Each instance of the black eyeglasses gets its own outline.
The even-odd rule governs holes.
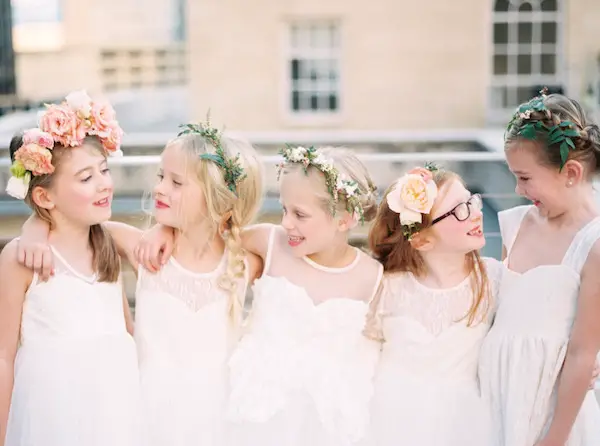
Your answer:
[[[452,215],[459,221],[464,221],[470,218],[472,209],[477,209],[475,210],[481,211],[483,206],[481,195],[475,194],[467,201],[459,204],[452,209],[448,212],[436,218],[432,221],[431,226],[442,220]]]

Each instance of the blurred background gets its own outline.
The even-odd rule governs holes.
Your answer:
[[[142,194],[153,186],[159,151],[176,134],[179,123],[204,119],[210,108],[212,122],[251,140],[264,156],[268,174],[268,190],[260,220],[276,221],[280,218],[274,170],[277,149],[285,143],[347,146],[355,149],[366,162],[381,190],[412,165],[433,160],[461,174],[472,191],[483,193],[485,204],[486,255],[501,255],[496,211],[522,203],[514,193],[514,181],[503,160],[503,130],[516,105],[535,96],[542,86],[578,99],[597,119],[600,108],[600,5],[597,0],[434,0],[417,2],[401,0],[251,0],[0,0],[0,239],[7,240],[17,235],[29,209],[3,192],[9,176],[8,144],[14,132],[37,125],[37,112],[43,103],[61,101],[71,90],[86,89],[92,96],[105,95],[114,105],[125,132],[123,159],[112,161],[118,192],[113,205],[113,218],[142,226],[148,222],[142,211]],[[353,243],[363,245],[368,226],[354,233]]]

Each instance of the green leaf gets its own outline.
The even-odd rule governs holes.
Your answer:
[[[572,122],[568,121],[564,121],[559,124],[560,127],[565,128],[573,127],[575,125]]]
[[[531,140],[535,140],[536,138],[536,130],[534,125],[530,123],[531,124],[527,124],[521,129],[520,134],[523,138]]]
[[[563,168],[568,159],[569,152],[569,148],[568,144],[564,141],[563,141],[560,146],[561,164],[561,169]]]
[[[200,159],[208,160],[213,162],[220,166],[221,167],[225,167],[225,164],[223,159],[217,155],[213,154],[205,153],[200,155]]]
[[[556,144],[562,142],[565,138],[563,134],[562,133],[558,133],[551,137],[550,137],[548,141],[548,145],[551,145]]]
[[[573,129],[568,129],[563,131],[563,135],[564,135],[567,137],[576,137],[580,136],[579,132],[577,130]]]
[[[573,142],[570,138],[565,138],[565,142],[571,147],[571,149],[575,150],[575,148],[576,148],[574,143]]]

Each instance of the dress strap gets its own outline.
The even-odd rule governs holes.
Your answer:
[[[506,248],[507,257],[508,257],[513,247],[515,241],[519,232],[520,227],[525,216],[533,206],[529,205],[527,206],[518,206],[499,212],[498,217],[503,246]]]
[[[271,229],[269,234],[267,250],[264,267],[264,273],[267,274],[269,273],[274,246],[274,242],[278,228],[276,224]]]
[[[591,249],[600,237],[600,217],[596,217],[577,232],[566,253],[563,259],[562,264],[566,265],[574,269],[580,275]]]

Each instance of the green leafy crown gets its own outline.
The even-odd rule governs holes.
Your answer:
[[[332,161],[326,158],[319,150],[312,146],[307,148],[287,145],[286,148],[280,150],[279,153],[284,158],[284,162],[278,165],[278,179],[286,164],[295,163],[302,165],[305,173],[308,174],[308,167],[313,166],[324,174],[327,189],[332,198],[332,213],[335,214],[335,210],[341,196],[345,199],[346,205],[346,210],[362,222],[364,222],[364,211],[360,200],[361,192],[358,183],[341,175],[334,165]]]
[[[560,150],[561,164],[560,169],[562,169],[567,161],[570,150],[575,150],[576,146],[572,138],[581,136],[577,126],[573,122],[566,120],[553,125],[547,125],[539,119],[539,113],[543,114],[544,118],[548,121],[552,122],[552,112],[546,108],[544,101],[548,92],[546,87],[540,92],[540,96],[535,97],[526,103],[520,105],[507,126],[507,131],[515,130],[518,136],[528,140],[536,140],[539,133],[541,132],[546,134],[546,141],[548,145],[558,145]],[[538,116],[533,115],[538,112]]]
[[[228,158],[221,145],[221,136],[219,131],[211,126],[209,120],[205,123],[194,124],[190,123],[181,125],[178,136],[193,134],[197,134],[203,137],[211,143],[215,149],[215,153],[205,153],[200,155],[201,159],[212,161],[222,170],[225,183],[230,191],[237,195],[237,186],[246,176],[240,162],[240,154],[237,154],[235,158]]]

